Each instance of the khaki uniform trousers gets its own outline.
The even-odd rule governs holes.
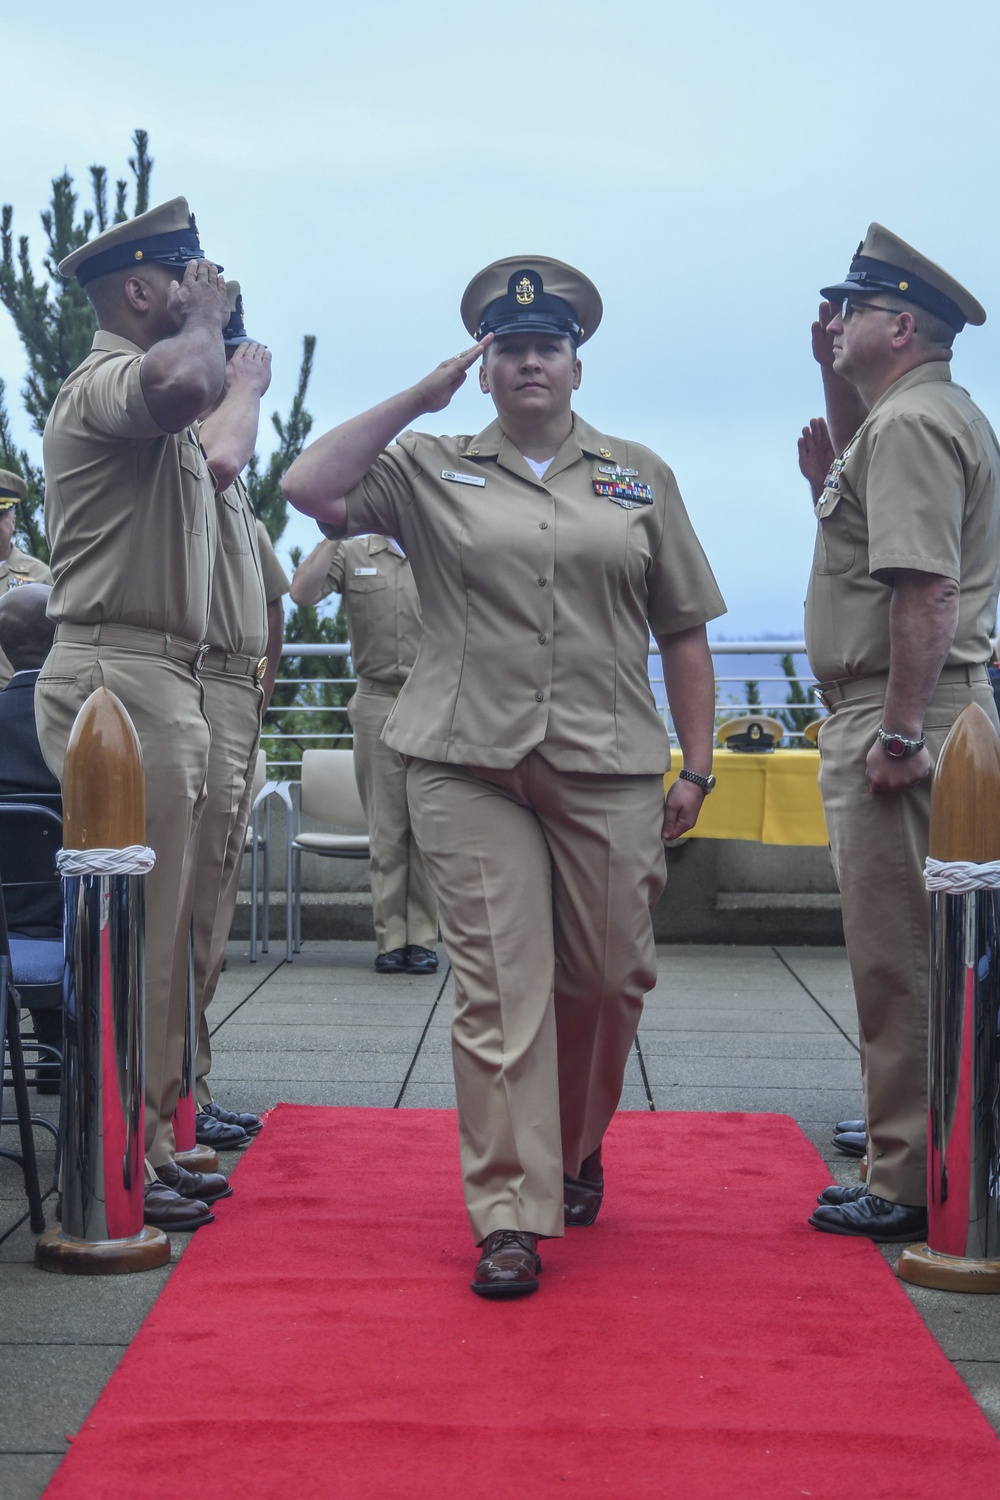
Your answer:
[[[563,1171],[576,1175],[583,1159],[597,1148],[617,1107],[646,992],[655,984],[656,960],[651,913],[665,885],[666,868],[661,836],[664,796],[662,776],[562,773],[533,751],[511,770],[457,766],[414,759],[408,767],[408,790],[414,827],[439,904],[443,937],[456,980],[452,1041],[465,1198],[475,1240],[506,1227],[555,1238],[563,1235]]]
[[[250,813],[264,694],[254,678],[215,672],[208,664],[201,673],[205,711],[212,737],[208,763],[206,801],[198,833],[192,928],[196,1051],[196,1102],[201,1107],[210,1102],[211,1043],[206,1012],[218,984],[236,904]]]
[[[886,679],[856,679],[828,695],[833,712],[820,731],[820,784],[834,865],[841,891],[845,938],[858,1012],[869,1151],[868,1185],[871,1192],[892,1202],[922,1206],[927,1197],[927,1079],[930,900],[922,878],[929,837],[930,780],[900,795],[874,795],[868,789],[864,765],[881,721]],[[945,669],[924,716],[927,747],[934,765],[953,722],[969,701],[976,701],[996,724],[996,710],[984,667]]]
[[[195,837],[204,802],[210,733],[202,708],[202,689],[192,667],[181,661],[117,646],[55,642],[36,686],[35,705],[39,740],[47,763],[61,782],[67,743],[78,711],[93,690],[103,685],[119,697],[133,720],[142,748],[146,797],[146,841],[156,854],[155,866],[145,877],[145,1154],[154,1168],[166,1164],[175,1154],[172,1121],[180,1089],[185,1039],[188,936],[193,892]],[[152,632],[141,632],[152,640],[163,640]]]
[[[370,876],[375,934],[380,954],[409,945],[433,948],[438,936],[437,905],[411,826],[406,787],[406,768],[399,754],[381,741],[381,732],[398,693],[391,687],[365,682],[349,702],[348,713],[354,736],[353,754],[356,777],[369,828],[370,844]]]

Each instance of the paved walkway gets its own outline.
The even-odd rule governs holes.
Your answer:
[[[858,1054],[852,996],[843,949],[732,947],[662,948],[659,986],[649,995],[621,1106],[630,1109],[783,1111],[793,1116],[842,1182],[856,1181],[856,1167],[829,1147],[830,1122],[860,1113]],[[260,1109],[275,1102],[398,1107],[454,1107],[448,1029],[452,981],[446,967],[435,977],[377,977],[371,969],[373,950],[369,943],[310,943],[290,967],[274,953],[252,967],[235,944],[214,1005],[216,1097],[231,1109]],[[19,1174],[11,1163],[0,1159],[0,1493],[7,1500],[35,1500],[168,1277],[170,1268],[129,1277],[71,1279],[35,1272]],[[949,1358],[953,1360],[994,1426],[1000,1430],[1000,1299],[910,1290],[914,1301]],[[192,1370],[191,1411],[213,1410],[217,1399],[200,1391]],[[750,1234],[754,1215],[768,1212],[766,1202],[742,1205]],[[847,1338],[879,1337],[879,1329],[845,1328]],[[52,1154],[42,1142],[42,1168],[51,1175]],[[191,1237],[174,1236],[175,1262]],[[457,1181],[456,1212],[462,1212]]]

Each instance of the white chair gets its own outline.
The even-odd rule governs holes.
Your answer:
[[[356,783],[352,750],[310,749],[303,752],[301,783],[276,784],[288,788],[289,795],[283,798],[290,809],[286,895],[286,958],[291,961],[293,952],[301,951],[301,858],[303,853],[346,859],[365,859],[370,854],[367,821]],[[303,832],[300,825],[303,814],[333,827],[330,831]]]
[[[263,896],[261,952],[267,953],[269,949],[270,842],[270,799],[276,789],[276,783],[267,781],[266,752],[260,748],[257,753],[252,793],[251,814],[244,851],[251,853],[251,865],[250,962],[257,962],[258,934],[258,900]],[[260,855],[263,856],[263,883],[259,881]],[[261,815],[263,809],[263,828]]]

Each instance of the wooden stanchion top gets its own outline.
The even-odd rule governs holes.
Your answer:
[[[65,849],[120,849],[145,844],[145,801],[142,750],[132,721],[122,702],[110,690],[99,686],[82,705],[72,729],[66,753],[63,777],[63,840]]]
[[[990,718],[978,704],[970,703],[959,716],[947,737],[938,762],[932,787],[929,851],[932,858],[942,861],[965,861],[984,863],[1000,860],[1000,740]]]

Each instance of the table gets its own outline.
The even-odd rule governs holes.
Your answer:
[[[779,749],[771,753],[737,752],[718,748],[714,753],[712,769],[718,784],[705,801],[692,837],[753,841],[775,845],[827,846],[828,838],[818,786],[819,754],[815,750]],[[663,778],[667,789],[677,777],[681,763],[680,753],[674,751],[675,768]]]

